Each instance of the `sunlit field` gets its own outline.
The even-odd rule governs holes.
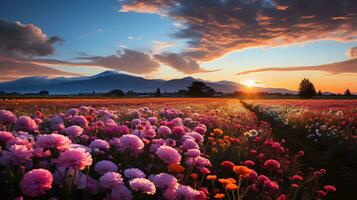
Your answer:
[[[337,146],[343,144],[348,146],[343,155],[355,152],[356,142],[356,101],[320,100],[301,101],[297,100],[247,100],[242,103],[236,99],[212,98],[144,98],[140,99],[42,99],[8,100],[1,103],[0,120],[1,130],[0,134],[1,154],[0,158],[1,182],[1,196],[10,199],[19,198],[32,199],[197,199],[335,199],[343,188],[339,188],[341,181],[330,177],[331,165],[323,166],[310,162],[311,156],[319,155],[319,150],[311,149],[311,141],[314,145],[333,140]],[[283,128],[279,129],[276,123],[301,131],[304,136],[300,138],[304,145],[290,147],[291,140]],[[346,159],[346,165],[353,164],[352,160]],[[353,191],[341,195],[350,195]]]

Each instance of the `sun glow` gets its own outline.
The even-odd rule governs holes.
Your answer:
[[[251,79],[249,80],[247,80],[242,83],[248,87],[252,87],[257,86],[256,81]]]

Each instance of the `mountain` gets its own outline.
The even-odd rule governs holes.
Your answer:
[[[93,76],[87,76],[70,78],[62,77],[49,79],[49,78],[40,76],[21,78],[13,81],[0,83],[0,91],[10,92],[31,93],[38,92],[42,90],[46,90],[53,94],[70,94],[96,92],[107,92],[114,89],[120,89],[124,91],[132,90],[138,92],[152,92],[159,88],[163,92],[174,92],[182,89],[186,89],[194,81],[202,81],[217,91],[224,92],[230,92],[242,90],[247,87],[244,85],[230,81],[223,81],[213,82],[196,79],[192,77],[187,77],[179,79],[166,80],[156,79],[146,79],[142,77],[134,76],[113,71],[106,71]],[[259,92],[282,93],[297,93],[286,89],[274,88],[263,88],[255,87],[254,90]]]

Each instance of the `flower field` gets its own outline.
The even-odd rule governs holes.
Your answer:
[[[324,169],[311,169],[307,172],[302,170],[301,161],[305,155],[303,148],[298,152],[291,152],[285,145],[284,140],[276,140],[269,123],[259,120],[257,116],[245,108],[238,100],[218,99],[174,99],[150,102],[143,100],[132,103],[107,102],[103,100],[94,101],[78,100],[71,104],[63,100],[55,100],[48,103],[26,100],[1,104],[0,115],[0,143],[1,147],[0,162],[0,184],[3,189],[0,194],[3,199],[158,199],[186,200],[195,199],[227,199],[231,200],[252,199],[273,200],[298,199],[324,199],[334,195],[336,188],[332,185],[320,183],[328,171]],[[333,125],[337,130],[336,134],[349,138],[355,138],[356,113],[346,109],[342,111],[346,121],[346,125],[324,124],[328,131]],[[272,113],[282,119],[289,118],[283,123],[293,121],[289,114],[278,111]],[[331,120],[340,119],[336,112],[332,112],[331,116],[337,116]],[[254,106],[262,106],[254,101]],[[270,112],[266,104],[263,108]],[[297,127],[300,122],[295,122]]]

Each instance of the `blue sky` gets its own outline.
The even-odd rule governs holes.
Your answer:
[[[64,40],[63,44],[55,44],[55,53],[41,58],[51,58],[74,62],[77,56],[107,56],[112,55],[122,48],[153,54],[157,42],[173,43],[169,47],[165,48],[165,52],[180,53],[190,46],[186,42],[193,38],[182,38],[172,37],[173,33],[181,29],[174,24],[178,22],[173,14],[163,15],[156,13],[128,12],[119,12],[122,3],[114,0],[87,0],[65,1],[41,0],[22,1],[16,0],[1,0],[0,13],[0,19],[12,22],[18,21],[25,25],[32,24],[39,28],[48,36],[58,36]],[[341,42],[341,41],[328,39],[307,40],[297,44],[293,43],[280,46],[255,47],[244,49],[239,48],[227,52],[223,55],[207,60],[197,60],[201,66],[207,70],[222,69],[218,72],[188,74],[195,77],[217,81],[222,80],[226,77],[233,81],[242,82],[251,79],[256,79],[257,75],[236,76],[235,73],[258,68],[275,67],[286,67],[328,64],[348,60],[347,51],[357,46],[357,42],[353,40]],[[161,62],[160,70],[140,75],[151,78],[162,78],[167,79],[187,76],[188,73],[169,67],[167,63]],[[74,67],[57,65],[49,67],[68,72],[73,72],[87,75],[96,73],[108,69],[103,67]],[[326,73],[316,74],[317,80],[322,80]],[[276,86],[276,84],[267,82],[264,86]],[[266,80],[256,80],[256,82],[266,82]],[[316,73],[308,73],[307,75]]]

